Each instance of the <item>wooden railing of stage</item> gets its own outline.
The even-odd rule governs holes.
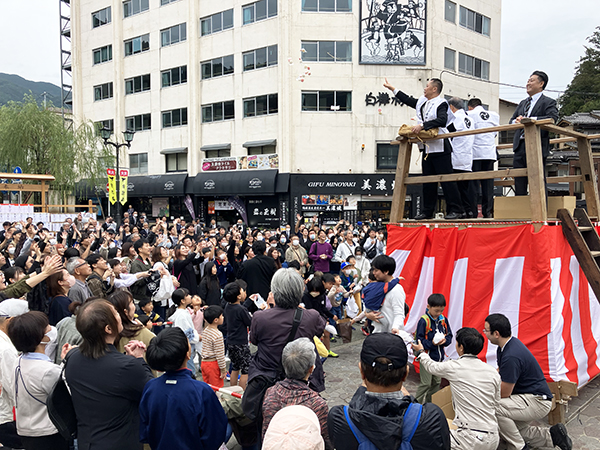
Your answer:
[[[41,204],[32,206],[41,208],[41,212],[48,213],[50,208],[63,210],[63,212],[68,208],[87,208],[89,213],[93,213],[97,207],[90,199],[87,204],[69,204],[53,205],[47,204],[47,195],[49,191],[49,183],[55,180],[55,177],[51,175],[25,174],[7,173],[0,173],[0,179],[21,180],[31,181],[35,183],[39,182],[39,184],[32,184],[20,182],[18,183],[0,183],[0,191],[8,191],[27,192],[31,193],[36,192],[41,192]]]
[[[600,138],[600,135],[588,135],[556,126],[552,119],[535,120],[530,118],[524,118],[520,124],[510,124],[482,129],[443,134],[431,139],[423,139],[423,142],[463,136],[524,129],[526,152],[527,168],[511,169],[465,173],[409,177],[409,170],[413,145],[421,141],[414,139],[401,138],[390,144],[399,146],[395,183],[390,216],[390,223],[397,223],[403,220],[405,198],[407,185],[437,182],[490,179],[498,179],[494,184],[505,185],[514,184],[514,177],[528,177],[529,191],[532,219],[537,231],[548,218],[540,132],[543,129],[567,138],[552,139],[551,143],[560,143],[576,141],[582,174],[547,178],[547,182],[555,182],[583,183],[588,214],[591,217],[599,218],[599,198],[590,140]],[[511,176],[513,180],[506,179]]]

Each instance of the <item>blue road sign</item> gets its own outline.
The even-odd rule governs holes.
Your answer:
[[[18,174],[22,174],[23,172],[21,167],[19,166],[17,166],[13,169],[13,173]],[[14,184],[19,184],[23,181],[20,179],[15,179],[11,182]],[[18,191],[13,191],[13,194],[17,195],[18,193]]]

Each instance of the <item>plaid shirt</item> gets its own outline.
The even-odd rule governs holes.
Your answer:
[[[286,378],[267,390],[263,402],[263,426],[262,431],[263,439],[271,420],[276,413],[281,409],[287,406],[296,405],[303,405],[314,411],[318,418],[321,426],[321,434],[324,440],[326,449],[334,449],[330,443],[327,424],[328,408],[326,401],[317,393],[309,388],[306,382],[298,380],[294,380]]]

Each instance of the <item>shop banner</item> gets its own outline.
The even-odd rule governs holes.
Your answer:
[[[425,311],[428,295],[439,292],[446,297],[447,307],[444,312],[453,330],[468,326],[483,331],[485,319],[490,313],[502,313],[510,320],[513,334],[525,344],[538,361],[548,381],[569,380],[583,386],[600,372],[598,361],[600,354],[600,306],[559,226],[545,226],[536,234],[532,225],[498,228],[471,228],[460,230],[456,228],[403,227],[396,225],[388,225],[387,252],[397,263],[395,276],[403,276],[402,284],[410,310],[405,326],[406,331],[413,333],[419,319]],[[496,367],[496,346],[487,341],[479,358]],[[453,345],[445,350],[451,358],[458,358]]]
[[[246,210],[244,202],[238,197],[240,196],[233,196],[228,199],[229,204],[233,206],[240,214],[244,223],[248,225],[248,219]]]
[[[116,171],[115,169],[107,168],[108,183],[109,199],[110,203],[114,205],[117,201],[116,182]]]
[[[120,179],[119,198],[120,203],[124,206],[126,204],[128,197],[128,181],[129,171],[126,169],[121,169],[119,172]]]
[[[248,204],[248,218],[249,222],[248,225],[252,227],[267,227],[273,229],[275,229],[281,225],[280,217],[279,202],[276,197],[261,197],[259,198],[251,198],[247,200]]]
[[[214,207],[215,211],[231,211],[235,209],[233,205],[231,205],[229,201],[225,200],[215,200],[214,203]]]
[[[194,212],[193,202],[190,196],[191,195],[186,195],[185,200],[184,198],[184,203],[186,206],[193,220],[196,220],[195,211]]]
[[[153,197],[152,200],[152,215],[155,217],[161,217],[165,216],[170,217],[169,198],[165,198]]]
[[[279,169],[279,158],[277,154],[266,154],[264,155],[255,155],[235,157],[211,158],[206,158],[202,160],[202,171],[216,171],[239,170],[270,169]]]
[[[208,205],[207,210],[208,208],[208,214],[210,215],[214,215],[215,213],[215,201],[208,201]]]

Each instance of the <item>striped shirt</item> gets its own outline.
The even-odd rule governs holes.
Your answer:
[[[226,370],[225,354],[224,341],[222,332],[217,329],[210,326],[204,327],[202,338],[202,348],[201,353],[203,359],[216,359],[221,370]]]

